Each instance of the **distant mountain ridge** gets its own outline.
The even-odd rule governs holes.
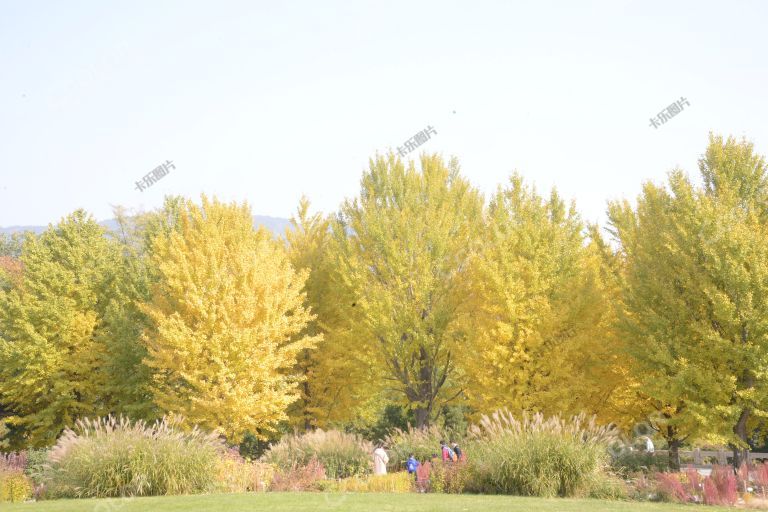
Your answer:
[[[254,227],[263,226],[278,236],[282,236],[287,228],[290,224],[290,220],[286,218],[257,215],[253,215],[253,221]],[[16,226],[0,227],[0,233],[5,234],[10,234],[18,232],[32,231],[38,234],[46,230],[49,226],[39,226],[32,225],[28,226]],[[98,223],[110,230],[117,229],[117,223],[115,219],[107,219]]]

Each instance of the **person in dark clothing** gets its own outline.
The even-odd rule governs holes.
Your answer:
[[[461,449],[456,442],[452,442],[452,448],[456,455],[457,461],[461,461],[463,453]]]

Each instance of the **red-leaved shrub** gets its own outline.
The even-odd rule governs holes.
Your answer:
[[[752,474],[754,483],[762,494],[764,498],[768,489],[768,463],[764,463],[760,464],[756,464]]]
[[[692,500],[692,498],[679,478],[678,474],[672,473],[658,473],[657,478],[659,490],[673,500],[684,503]]]
[[[713,480],[709,477],[704,480],[703,489],[703,500],[705,504],[710,505],[717,505],[721,503],[721,499],[717,488]]]
[[[713,466],[712,473],[710,477],[716,487],[719,497],[719,503],[721,504],[734,505],[738,497],[737,482],[733,469],[729,466]]]
[[[283,470],[276,473],[272,481],[271,490],[276,491],[302,491],[315,490],[317,482],[326,478],[326,474],[323,466],[315,456],[305,465],[294,465],[287,470]]]

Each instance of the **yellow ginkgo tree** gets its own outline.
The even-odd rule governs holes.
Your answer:
[[[153,324],[144,337],[148,353],[146,364],[152,369],[154,401],[161,410],[182,415],[188,423],[222,431],[231,442],[239,442],[246,432],[267,432],[286,419],[286,410],[299,396],[295,371],[298,353],[316,344],[317,336],[298,336],[314,317],[304,305],[305,296],[302,290],[307,274],[293,270],[283,247],[265,230],[254,230],[248,205],[226,204],[203,197],[201,206],[186,200],[181,208],[175,229],[159,233],[152,242],[151,257],[158,277],[152,291],[152,300],[144,307]]]

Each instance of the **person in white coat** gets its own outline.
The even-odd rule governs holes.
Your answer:
[[[386,466],[389,461],[389,458],[386,452],[382,446],[378,446],[373,452],[374,460],[374,475],[385,475],[387,472]]]

